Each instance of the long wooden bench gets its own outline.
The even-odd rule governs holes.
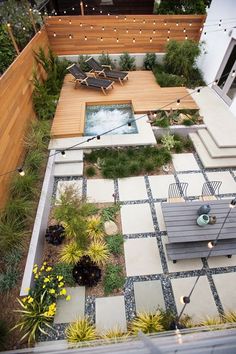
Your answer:
[[[209,251],[207,242],[203,242],[199,241],[199,242],[176,243],[172,243],[166,244],[166,247],[168,258],[174,262],[175,264],[177,260],[208,257]],[[223,240],[218,240],[216,246],[212,249],[211,256],[227,256],[230,258],[231,256],[236,254],[236,239],[227,239]]]

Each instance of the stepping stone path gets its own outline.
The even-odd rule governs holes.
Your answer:
[[[193,154],[191,153],[185,153],[181,154],[174,154],[172,155],[173,161],[172,159],[174,167],[177,172],[180,171],[196,171],[200,170],[200,168]]]
[[[154,228],[153,223],[151,212],[149,204],[133,204],[131,205],[122,205],[121,208],[121,216],[122,228],[123,234],[134,234],[139,233],[154,232]]]
[[[220,298],[222,305],[223,305],[224,311],[235,311],[236,305],[236,290],[235,286],[236,280],[236,273],[228,273],[224,274],[219,274],[213,275],[213,279]]]
[[[104,333],[109,330],[116,328],[118,328],[126,332],[127,328],[125,312],[125,305],[123,296],[111,296],[113,297],[108,297],[96,298],[96,329],[98,333]]]
[[[67,292],[68,293],[66,294],[71,296],[71,298],[68,302],[64,299],[58,299],[57,302],[57,307],[56,314],[54,318],[54,322],[55,324],[60,323],[66,323],[73,322],[79,318],[80,317],[84,317],[85,311],[85,287],[81,287],[79,286],[77,287],[68,287],[66,288]]]
[[[134,291],[136,307],[136,312],[146,312],[151,313],[155,312],[159,308],[165,309],[165,304],[162,289],[161,281],[159,280],[155,280],[151,281],[134,282]]]
[[[114,196],[113,198],[114,190],[114,182],[113,180],[95,179],[88,179],[87,182],[87,198],[89,202],[95,203],[99,203],[114,202]]]

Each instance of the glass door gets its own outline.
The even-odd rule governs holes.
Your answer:
[[[224,58],[221,66],[219,71],[217,75],[219,78],[217,85],[212,86],[215,90],[222,98],[226,103],[230,105],[232,101],[236,96],[236,41],[234,40],[233,40],[230,45]]]

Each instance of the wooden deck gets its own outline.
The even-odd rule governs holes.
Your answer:
[[[86,104],[110,104],[131,102],[135,113],[143,113],[160,109],[163,106],[169,104],[165,109],[169,108],[178,109],[184,108],[193,109],[199,108],[191,96],[182,99],[178,108],[176,105],[176,100],[189,93],[184,87],[180,87],[160,88],[156,83],[154,75],[149,71],[135,71],[129,73],[129,79],[122,87],[119,83],[115,83],[113,90],[108,91],[106,96],[99,90],[82,87],[74,88],[71,75],[66,76],[61,92],[50,135],[54,138],[71,137],[82,136],[84,131],[85,115]]]

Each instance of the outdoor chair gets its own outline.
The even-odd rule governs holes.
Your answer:
[[[188,183],[182,182],[178,183],[173,183],[169,185],[168,194],[168,202],[172,203],[179,202],[185,202],[185,199],[188,186]]]
[[[97,88],[101,89],[104,94],[105,96],[106,94],[106,90],[113,87],[114,82],[110,80],[106,79],[100,79],[95,77],[91,77],[87,76],[87,74],[82,71],[77,64],[72,64],[72,65],[67,68],[67,69],[73,76],[75,80],[75,89],[77,86],[77,84],[93,88]]]
[[[202,189],[202,194],[200,198],[200,200],[204,201],[211,200],[216,200],[217,198],[216,194],[217,195],[219,195],[219,190],[222,183],[221,181],[208,181],[204,183]]]
[[[123,85],[123,81],[127,79],[128,81],[128,73],[119,71],[112,70],[111,66],[107,65],[102,65],[96,61],[93,57],[90,57],[90,58],[86,60],[87,64],[91,67],[92,72],[93,72],[99,76],[101,75],[105,77],[113,80],[117,80],[119,81],[121,85]]]

